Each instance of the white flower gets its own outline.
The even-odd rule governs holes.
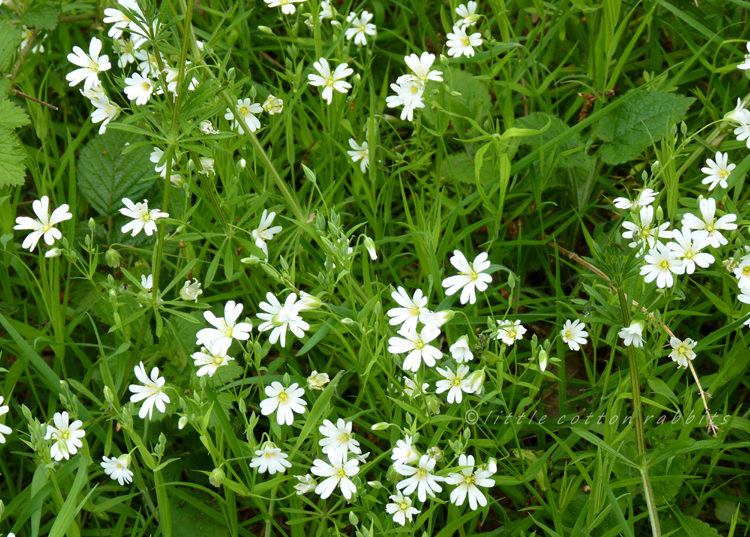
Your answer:
[[[84,90],[90,90],[94,85],[99,84],[98,73],[109,70],[112,67],[107,55],[100,55],[102,48],[102,43],[97,37],[92,37],[89,47],[89,54],[87,54],[78,46],[73,46],[73,53],[67,55],[68,61],[80,67],[66,75],[71,87],[78,85],[82,81],[84,81]]]
[[[169,214],[155,209],[149,210],[148,205],[148,201],[144,199],[143,203],[134,203],[126,197],[122,200],[125,207],[118,211],[122,214],[134,220],[121,227],[121,232],[125,234],[131,231],[134,238],[143,230],[147,236],[151,236],[157,229],[156,220],[160,218],[168,218]]]
[[[145,291],[150,293],[152,291],[153,285],[153,277],[150,273],[148,276],[144,275],[141,275],[141,285],[144,289]]]
[[[735,164],[728,164],[728,153],[717,152],[715,156],[716,161],[709,158],[706,161],[707,166],[700,170],[708,176],[702,180],[702,184],[709,184],[709,191],[712,191],[718,184],[723,188],[727,188],[727,178],[736,166]]]
[[[451,310],[442,310],[437,312],[425,312],[420,318],[421,322],[427,327],[432,327],[439,328],[451,321],[456,314]]]
[[[266,241],[269,241],[273,239],[275,235],[282,231],[282,226],[272,226],[276,213],[272,211],[269,215],[268,210],[264,209],[258,227],[251,232],[255,241],[255,245],[262,249],[266,255],[266,259],[268,256],[268,251]]]
[[[116,39],[120,38],[125,29],[135,27],[130,18],[120,10],[112,8],[108,8],[104,10],[104,17],[103,22],[107,24],[113,24],[108,33],[108,36]],[[119,4],[137,15],[140,21],[144,19],[143,14],[136,0],[118,0]]]
[[[308,389],[313,390],[317,390],[322,391],[327,383],[330,382],[330,376],[326,373],[319,373],[314,370],[307,379],[307,383]]]
[[[455,374],[449,366],[445,369],[437,368],[438,373],[442,375],[445,379],[436,382],[436,393],[439,394],[448,391],[447,400],[449,404],[457,403],[461,403],[463,397],[463,393],[473,393],[471,382],[467,377],[470,371],[469,367],[465,365],[459,365]]]
[[[418,108],[424,108],[424,104],[422,99],[424,90],[424,83],[420,81],[415,77],[411,75],[404,75],[398,78],[396,84],[391,84],[391,89],[397,94],[386,96],[386,102],[387,106],[393,108],[404,106],[399,119],[412,121],[414,110]]]
[[[147,104],[154,90],[154,85],[151,79],[147,78],[136,72],[131,77],[127,77],[124,81],[126,85],[124,91],[129,100],[135,100],[135,105],[143,105]]]
[[[632,321],[629,327],[624,327],[619,331],[618,336],[623,339],[625,346],[629,346],[631,345],[638,348],[643,346],[643,323],[640,321]]]
[[[131,63],[135,63],[135,45],[131,39],[118,39],[119,51],[120,56],[118,60],[118,65],[120,68],[124,68]]]
[[[630,248],[640,247],[641,252],[647,248],[654,248],[657,242],[657,239],[672,238],[672,232],[668,230],[670,223],[666,221],[657,227],[651,227],[654,220],[654,210],[653,206],[645,206],[640,209],[639,214],[640,225],[629,221],[623,222],[623,226],[626,230],[622,236],[627,239],[633,239],[629,244]]]
[[[170,402],[170,398],[164,391],[165,380],[164,377],[159,377],[159,369],[155,366],[151,371],[150,379],[146,372],[143,362],[139,362],[141,363],[135,367],[134,371],[137,378],[143,385],[130,384],[129,389],[133,394],[130,399],[134,404],[144,400],[139,413],[140,419],[145,419],[147,414],[151,420],[154,406],[161,412],[164,413],[166,409],[165,404]]]
[[[586,338],[588,334],[585,329],[585,324],[577,319],[574,321],[566,320],[561,331],[561,337],[564,343],[568,345],[571,350],[578,351],[581,345],[585,345],[587,342]]]
[[[254,132],[260,128],[261,124],[255,114],[259,114],[262,113],[263,109],[260,104],[251,102],[253,101],[249,98],[243,99],[238,99],[238,102],[236,106],[236,112],[243,117],[251,132]],[[235,112],[227,108],[224,117],[226,120],[230,121],[234,120],[232,127],[233,128],[238,130],[240,134],[244,134],[244,130],[235,115]]]
[[[733,271],[734,275],[737,279],[738,286],[741,290],[746,288],[750,288],[750,254],[747,254],[740,259]]]
[[[373,15],[367,11],[363,11],[359,18],[355,16],[350,22],[349,20],[351,26],[347,29],[345,35],[346,39],[350,41],[353,39],[356,45],[366,45],[368,35],[372,36],[376,36],[376,25],[369,22],[373,17]]]
[[[393,521],[404,527],[407,518],[411,523],[413,520],[413,516],[419,514],[419,510],[412,506],[412,500],[408,497],[404,497],[400,491],[395,495],[390,495],[389,498],[394,502],[386,504],[386,512],[391,515],[393,515]]]
[[[92,124],[102,123],[99,129],[100,136],[106,132],[106,128],[109,122],[119,117],[120,109],[118,105],[110,101],[106,95],[102,95],[90,101],[95,108],[91,115]]]
[[[335,426],[331,421],[327,419],[323,421],[323,425],[319,427],[319,432],[325,437],[319,440],[319,444],[322,448],[322,452],[331,456],[332,452],[339,451],[345,458],[350,451],[356,454],[361,454],[361,450],[359,446],[359,442],[353,438],[352,430],[353,422],[346,422],[339,417]]]
[[[155,53],[152,53],[145,50],[138,50],[135,54],[135,58],[139,60],[138,67],[140,74],[144,77],[150,77],[154,79],[158,78],[161,72],[160,68],[159,59]],[[161,55],[162,66],[166,61],[163,55]]]
[[[740,141],[747,140],[746,144],[750,149],[750,123],[746,123],[742,122],[739,126],[735,128],[733,132],[737,136],[737,140]]]
[[[388,352],[396,354],[408,353],[404,360],[403,367],[406,371],[416,372],[419,368],[423,360],[427,366],[431,367],[435,365],[437,359],[442,358],[442,352],[435,347],[427,344],[436,339],[441,333],[440,329],[432,327],[424,327],[419,334],[416,329],[408,330],[401,330],[397,333],[404,337],[390,337]]]
[[[130,461],[130,455],[126,453],[116,458],[114,457],[110,458],[106,456],[103,457],[103,462],[100,463],[105,473],[113,480],[117,480],[120,485],[123,486],[127,483],[132,483],[133,472],[128,469]]]
[[[204,135],[218,134],[221,132],[217,131],[211,122],[212,121],[204,120],[199,124],[199,129]]]
[[[348,142],[352,150],[347,151],[353,162],[361,161],[360,166],[361,172],[364,173],[367,169],[369,165],[369,159],[368,144],[365,140],[360,147],[353,138],[350,138]]]
[[[282,452],[280,448],[276,447],[272,442],[266,442],[261,450],[255,450],[256,457],[252,459],[249,465],[252,468],[258,468],[259,473],[267,473],[271,475],[277,473],[284,473],[286,469],[292,466],[287,460],[288,455]]]
[[[671,249],[677,258],[684,263],[686,274],[694,274],[696,264],[702,268],[706,268],[712,264],[715,260],[711,254],[707,253],[701,253],[700,250],[709,245],[709,241],[708,237],[696,237],[696,233],[692,232],[688,227],[681,230],[673,230],[673,242],[667,243],[667,247]]]
[[[420,57],[414,54],[405,57],[405,62],[413,74],[413,78],[424,85],[429,80],[440,82],[443,81],[441,71],[433,71],[430,69],[435,59],[435,55],[427,52],[423,52]]]
[[[436,460],[425,455],[422,455],[416,468],[408,465],[398,465],[393,467],[399,474],[410,477],[401,481],[397,485],[397,490],[403,490],[404,494],[411,495],[416,489],[418,492],[418,497],[421,502],[425,502],[428,496],[435,497],[435,492],[442,492],[442,487],[437,483],[445,479],[432,473],[436,464]]]
[[[733,222],[737,219],[736,215],[729,213],[717,219],[715,218],[716,206],[716,200],[712,198],[702,198],[699,203],[702,219],[700,219],[694,215],[689,213],[684,215],[682,225],[690,229],[700,230],[692,235],[697,239],[705,237],[709,239],[708,244],[715,248],[728,244],[728,240],[721,235],[721,231],[727,231],[736,229],[737,225]]]
[[[321,10],[319,16],[319,20],[322,21],[329,18],[333,18],[333,11],[329,0],[322,0],[320,7]]]
[[[201,170],[198,170],[198,173],[207,176],[215,173],[214,166],[214,160],[210,158],[204,157],[200,157],[199,161],[200,161]]]
[[[725,119],[731,120],[737,122],[741,124],[750,124],[750,111],[744,108],[744,104],[742,99],[738,97],[735,109],[725,115]]]
[[[190,279],[186,281],[180,291],[180,296],[182,300],[187,301],[193,301],[197,303],[199,296],[204,292],[200,289],[201,283],[194,277],[191,283]]]
[[[691,361],[697,356],[693,349],[697,344],[697,342],[689,338],[688,338],[683,341],[675,337],[670,337],[670,344],[673,349],[669,356],[672,360],[678,364],[678,368],[688,368],[688,361]]]
[[[613,200],[614,206],[621,210],[638,209],[650,205],[659,193],[649,188],[645,188],[639,195],[636,200],[632,202],[626,198],[622,197],[619,197]]]
[[[4,444],[6,441],[5,435],[9,435],[12,433],[12,429],[4,424],[0,424],[0,444]],[[7,414],[9,410],[9,405],[3,405],[4,399],[1,395],[0,398],[0,416]]]
[[[71,219],[72,215],[69,211],[69,206],[66,204],[61,205],[50,214],[49,209],[49,198],[45,195],[39,200],[35,200],[32,204],[32,208],[37,218],[36,220],[28,217],[17,217],[16,220],[15,230],[29,230],[33,231],[23,240],[22,248],[33,251],[40,239],[43,237],[46,244],[50,246],[57,240],[62,239],[62,233],[54,226],[61,222]]]
[[[476,256],[473,262],[469,263],[463,253],[458,250],[455,250],[450,260],[451,264],[459,271],[458,275],[452,276],[443,280],[442,286],[446,288],[446,295],[451,296],[462,290],[460,298],[461,305],[468,302],[472,304],[476,302],[476,291],[484,292],[488,288],[488,284],[492,281],[492,276],[483,272],[490,268],[491,264],[488,259],[488,254],[483,252]]]
[[[296,336],[301,339],[305,336],[305,331],[309,329],[310,325],[300,317],[297,303],[297,296],[294,292],[288,295],[283,306],[280,303],[273,293],[268,292],[266,296],[267,302],[261,302],[258,307],[265,312],[257,314],[257,318],[266,321],[258,326],[259,333],[271,330],[269,338],[269,343],[274,344],[280,340],[281,346],[285,347],[287,327]]]
[[[460,19],[457,24],[462,27],[471,26],[475,25],[479,18],[476,14],[477,2],[473,0],[470,0],[467,5],[461,4],[454,10]]]
[[[214,352],[220,354],[226,354],[230,347],[233,339],[244,341],[249,339],[252,328],[252,324],[245,322],[236,323],[243,309],[243,305],[235,303],[234,301],[229,301],[225,304],[224,313],[224,317],[217,318],[212,312],[208,311],[204,312],[204,318],[215,328],[205,328],[200,330],[197,334],[197,345],[204,345],[210,342],[214,342]]]
[[[401,330],[407,331],[416,330],[418,322],[423,315],[430,312],[426,307],[428,300],[423,294],[421,289],[416,290],[412,298],[410,298],[407,292],[403,287],[399,286],[396,291],[391,294],[392,298],[400,307],[390,309],[386,314],[390,317],[389,324],[393,326],[401,325]]]
[[[177,85],[179,77],[179,69],[175,67],[165,67],[164,72],[167,85],[167,91],[175,95],[178,95],[177,89]],[[190,91],[194,91],[198,84],[198,80],[194,77],[192,77],[188,89]],[[160,87],[157,92],[159,95],[163,94],[163,88]],[[191,62],[186,61],[185,67],[186,71]],[[187,73],[185,73],[185,77],[188,77]]]
[[[393,452],[391,457],[394,462],[394,466],[410,464],[417,462],[420,458],[420,454],[414,446],[412,437],[408,435],[405,435],[405,439],[397,441],[396,445],[393,449]]]
[[[325,86],[321,94],[322,98],[330,105],[333,97],[333,90],[346,94],[348,90],[352,87],[349,83],[341,80],[353,74],[353,69],[349,68],[346,63],[342,63],[337,66],[333,73],[331,73],[328,62],[325,58],[321,58],[312,64],[319,74],[308,74],[308,81],[314,86]]]
[[[509,320],[497,320],[498,328],[498,332],[496,338],[502,341],[504,345],[511,346],[514,344],[516,340],[521,340],[527,329],[520,324],[520,320],[511,321]]]
[[[50,454],[53,459],[60,462],[64,457],[67,461],[72,453],[74,456],[83,445],[81,439],[85,436],[85,432],[82,428],[82,420],[77,420],[70,424],[69,421],[68,411],[60,413],[55,413],[53,417],[54,426],[48,424],[45,439],[46,440],[52,439],[56,442],[51,446]]]
[[[467,335],[463,335],[450,347],[450,351],[453,358],[459,363],[468,362],[473,360],[473,354],[470,347],[468,337]]]
[[[307,403],[302,397],[304,394],[304,389],[299,387],[296,382],[285,388],[280,382],[276,381],[265,387],[265,394],[268,397],[260,402],[261,413],[267,417],[275,411],[278,425],[292,425],[294,421],[294,413],[304,414]]]
[[[283,100],[274,96],[273,94],[269,94],[267,98],[262,107],[269,115],[280,114],[283,110]]]
[[[423,383],[419,386],[410,378],[403,376],[404,384],[404,389],[403,393],[411,398],[415,398],[420,396],[426,394],[429,387],[429,383]]]
[[[222,352],[217,352],[216,348],[217,344],[213,341],[207,341],[200,351],[192,354],[191,357],[195,362],[195,366],[199,368],[196,374],[200,377],[208,374],[210,378],[215,374],[219,367],[226,366],[231,361],[235,360],[232,356],[227,356],[226,351]]]
[[[314,479],[310,474],[307,474],[303,476],[294,476],[299,482],[293,487],[297,490],[297,495],[301,495],[306,494],[312,491],[317,487],[317,483]]]
[[[348,461],[346,460],[346,456],[339,451],[335,451],[329,454],[330,464],[320,459],[315,459],[311,472],[319,477],[328,477],[316,487],[315,492],[323,499],[328,498],[339,485],[342,494],[348,501],[356,491],[356,486],[349,478],[358,474],[360,470],[358,466],[359,462],[356,458]]]
[[[282,13],[289,15],[295,13],[296,7],[292,4],[295,2],[300,3],[306,0],[264,0],[269,8],[278,7],[280,6]]]
[[[740,289],[740,293],[737,298],[742,302],[746,304],[750,304],[750,287],[745,287]],[[750,325],[750,317],[744,323],[744,325]]]
[[[657,243],[656,247],[651,249],[646,255],[645,260],[647,264],[640,268],[640,274],[645,276],[644,280],[647,284],[656,280],[656,283],[659,288],[673,287],[674,283],[673,274],[684,274],[685,270],[685,266],[683,262],[678,259],[673,251],[660,243]]]
[[[749,41],[746,45],[748,52],[749,53],[744,56],[744,58],[743,62],[738,65],[737,68],[741,70],[746,70],[750,69],[750,43]]]
[[[494,472],[479,467],[474,472],[474,456],[461,454],[459,458],[459,466],[466,467],[458,473],[452,473],[445,479],[445,483],[458,486],[450,493],[450,499],[453,504],[457,506],[462,506],[468,494],[469,504],[471,509],[476,510],[478,505],[487,506],[487,499],[478,487],[491,487],[495,485],[494,480],[490,479]]]
[[[475,53],[473,48],[482,45],[481,33],[477,32],[469,35],[465,32],[465,27],[457,26],[453,26],[453,32],[446,35],[447,39],[446,46],[450,47],[447,54],[452,57],[461,57],[459,56],[473,57]]]

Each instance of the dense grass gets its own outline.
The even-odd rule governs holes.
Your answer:
[[[748,92],[746,72],[738,70],[749,34],[745,2],[584,2],[481,1],[476,29],[485,39],[474,58],[438,58],[445,83],[430,82],[413,122],[399,120],[400,110],[385,106],[391,83],[406,72],[405,54],[443,53],[457,3],[432,1],[333,3],[343,25],[350,10],[373,12],[378,38],[359,48],[318,15],[320,2],[309,0],[289,16],[258,1],[174,1],[140,5],[165,25],[155,44],[172,66],[191,60],[178,100],[155,95],[146,106],[136,106],[122,94],[123,80],[134,68],[119,69],[101,2],[64,2],[51,5],[54,29],[40,31],[45,52],[16,52],[7,69],[13,89],[57,107],[57,111],[0,85],[31,121],[18,129],[28,168],[23,185],[0,189],[0,393],[11,410],[1,419],[14,430],[0,446],[0,530],[21,536],[344,535],[623,535],[657,534],[698,537],[746,531],[749,511],[747,373],[750,362],[736,280],[720,262],[747,244],[749,155],[724,117]],[[738,166],[726,188],[710,193],[740,224],[711,268],[678,278],[677,287],[663,292],[637,275],[639,262],[621,237],[623,216],[610,201],[648,186],[661,193],[656,202],[674,227],[707,191],[700,168],[720,149]],[[476,355],[471,371],[485,369],[484,391],[451,406],[435,391],[436,369],[420,368],[418,382],[430,382],[429,396],[403,396],[403,359],[389,354],[391,293],[399,286],[423,290],[433,309],[457,311],[436,344],[444,351],[466,333]],[[487,508],[451,505],[446,483],[437,499],[414,503],[422,512],[402,529],[384,511],[399,477],[390,466],[395,441],[418,432],[420,452],[436,446],[445,452],[438,471],[457,471],[459,452],[498,460]],[[339,417],[353,421],[356,437],[369,456],[356,479],[356,500],[295,494],[296,481],[321,457],[318,426]],[[219,316],[227,300],[240,301],[255,326],[247,346],[232,348],[236,361],[212,377],[198,377],[191,356],[207,310]],[[65,80],[73,45],[87,49],[92,36],[100,37],[114,67],[99,78],[123,112],[101,137],[91,119],[92,104]],[[123,235],[120,207],[91,201],[104,186],[91,182],[104,152],[121,150],[128,143],[118,181],[133,179],[123,194],[170,213],[152,237]],[[316,295],[325,305],[304,316],[311,329],[282,348],[257,331],[259,306],[269,291],[280,297],[298,289]],[[21,249],[24,233],[12,230],[17,216],[32,216],[31,202],[47,194],[54,208],[67,202],[74,217],[59,226],[70,250],[52,259]],[[326,372],[331,380],[324,391],[306,390],[307,412],[286,427],[260,414],[263,388],[274,382],[306,384],[311,371]],[[473,257],[488,251],[494,281],[472,306],[446,295],[441,280],[456,273],[449,260],[455,249]],[[134,366],[141,362],[166,377],[171,403],[144,421],[129,400]],[[55,413],[65,409],[83,422],[87,437],[80,454],[53,465],[44,434]],[[223,116],[228,105],[248,96],[262,104],[270,92],[284,101],[282,114],[259,114],[263,129],[241,136]],[[320,56],[353,68],[352,89],[327,105],[307,78]],[[693,364],[719,431],[707,433],[704,405],[695,377],[668,358],[670,332],[699,341]],[[282,475],[261,475],[247,465],[268,439],[283,449],[293,466]],[[284,230],[268,243],[269,264],[241,261],[262,254],[251,235],[266,208]],[[135,483],[122,487],[102,473],[101,458],[130,452]],[[565,320],[577,318],[586,322],[590,341],[575,353],[558,336]],[[624,348],[617,332],[634,316],[649,324],[644,349]],[[520,320],[529,332],[511,348],[490,336],[502,319]],[[40,2],[15,1],[0,7],[0,20],[28,22]],[[160,178],[148,158],[154,145],[166,151],[166,168],[181,173],[184,189]],[[624,117],[645,110],[625,148],[607,137]],[[369,168],[363,173],[347,154],[350,138],[370,144]],[[190,277],[202,282],[198,303],[180,300],[179,291]],[[547,341],[552,364],[541,373],[537,349]],[[208,119],[222,134],[206,135],[196,127]],[[215,174],[204,175],[200,157],[214,159]],[[153,292],[138,288],[142,276],[153,274]],[[365,236],[375,242],[377,260],[367,255]],[[645,426],[630,418],[641,404]],[[196,92],[186,89],[192,75],[200,82]],[[313,12],[314,33],[303,22]],[[655,494],[647,503],[644,482]]]

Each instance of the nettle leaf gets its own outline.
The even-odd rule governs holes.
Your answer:
[[[627,105],[618,107],[612,112],[601,119],[594,130],[593,135],[603,141],[599,154],[603,161],[612,164],[620,164],[635,159],[648,147],[664,137],[669,127],[684,120],[687,110],[696,99],[677,94],[662,92],[645,92],[630,98]]]
[[[692,517],[681,515],[682,522],[675,518],[669,518],[662,522],[662,534],[671,534],[671,537],[719,537],[718,531],[708,524]]]
[[[2,100],[0,103],[0,127],[9,129],[13,129],[28,125],[30,121],[29,117],[23,109],[17,106],[11,100]]]
[[[20,29],[8,21],[2,20],[0,23],[0,73],[4,73],[8,72],[12,63],[13,57],[20,41]]]
[[[546,131],[538,135],[525,137],[520,140],[521,145],[528,145],[535,149],[543,144],[547,146],[550,141],[569,130],[569,126],[559,118],[543,112],[536,112],[516,120],[516,126],[529,129],[540,130],[550,123]],[[554,149],[550,147],[547,152],[555,151],[560,157],[557,166],[564,168],[580,167],[590,172],[592,165],[592,158],[583,151],[584,144],[579,135],[574,135],[558,145]],[[566,155],[562,153],[572,152]]]
[[[442,161],[440,173],[442,177],[453,178],[461,182],[476,185],[475,172],[475,162],[464,152],[460,153],[450,154],[447,158]],[[492,172],[492,167],[487,163],[481,170],[480,182],[484,185],[490,181],[494,176]]]
[[[78,168],[78,189],[96,211],[103,215],[112,216],[117,215],[123,198],[129,198],[136,202],[151,186],[153,181],[143,181],[154,174],[153,164],[149,161],[150,151],[148,146],[140,146],[123,156],[123,151],[130,145],[145,142],[145,138],[132,133],[109,130],[102,136],[98,136],[91,140],[81,152]]]
[[[44,4],[40,4],[32,7],[22,15],[21,20],[26,26],[50,31],[56,29],[58,22],[58,18],[61,12],[59,6]]]

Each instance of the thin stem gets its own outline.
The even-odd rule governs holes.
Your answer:
[[[633,421],[635,425],[637,449],[639,456],[639,465],[643,465],[645,461],[646,450],[641,398],[638,366],[634,347],[628,344],[627,349],[630,373],[633,408]],[[646,502],[652,529],[653,537],[660,537],[661,533],[657,510],[649,474],[648,467],[644,466],[639,468],[644,488],[644,498]],[[623,322],[623,326],[630,326],[630,321],[628,299],[622,289],[618,289],[618,294]]]

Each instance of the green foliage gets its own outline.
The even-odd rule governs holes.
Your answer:
[[[0,98],[0,187],[20,185],[24,183],[26,166],[25,164],[26,154],[14,129],[27,125],[29,121],[27,114],[19,107],[10,101]]]
[[[82,150],[78,166],[78,186],[81,193],[96,211],[102,215],[115,216],[122,205],[122,198],[130,198],[135,202],[139,202],[141,197],[153,184],[146,179],[153,177],[153,166],[149,160],[150,150],[143,144],[144,138],[136,134],[112,130],[108,130],[104,135],[93,138]],[[133,149],[128,150],[131,144]]]
[[[646,91],[631,97],[625,105],[617,107],[615,111],[602,119],[592,134],[604,142],[599,152],[600,158],[610,164],[620,164],[636,158],[648,147],[665,137],[670,126],[679,124],[685,117],[687,110],[696,99],[677,94],[654,91]]]
[[[20,42],[20,32],[17,26],[6,20],[0,20],[0,74],[5,74],[9,72],[16,49]]]
[[[54,5],[37,3],[22,15],[21,20],[25,25],[41,30],[45,30],[52,31],[57,27],[58,21],[61,11],[59,5]]]

